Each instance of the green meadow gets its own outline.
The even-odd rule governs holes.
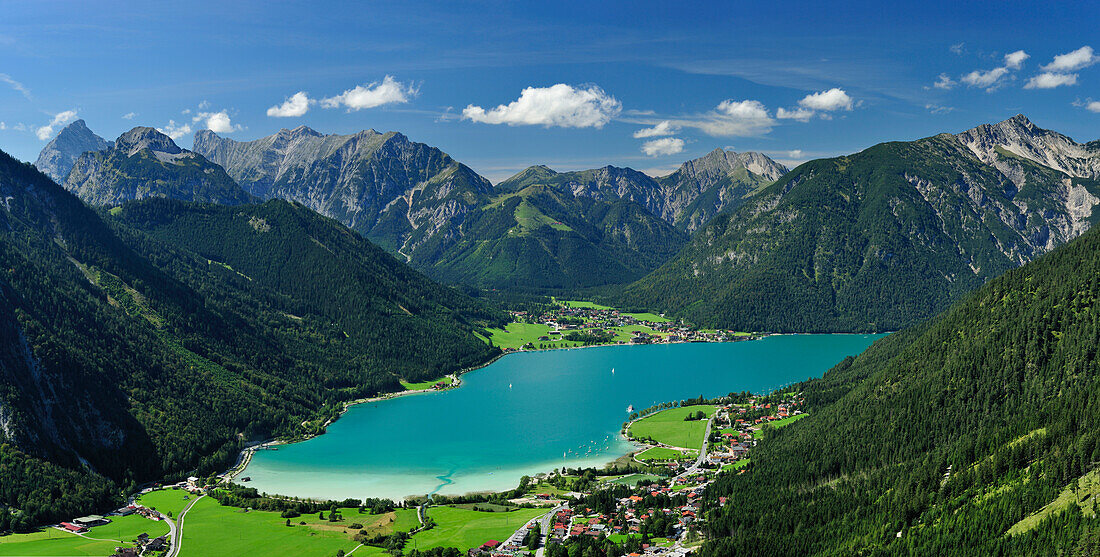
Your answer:
[[[652,414],[633,423],[629,430],[630,435],[637,439],[650,438],[657,442],[676,447],[689,448],[701,447],[706,428],[706,420],[685,421],[684,417],[691,413],[702,411],[709,417],[715,413],[715,407],[706,405],[698,405],[668,409]]]
[[[163,522],[151,520],[135,514],[125,517],[108,517],[113,521],[109,524],[92,528],[82,537],[75,534],[50,528],[28,534],[16,534],[0,537],[0,556],[100,556],[113,554],[116,547],[129,545],[142,532],[154,537],[168,533],[168,526]]]
[[[317,514],[305,515],[290,519],[292,526],[286,526],[287,519],[272,511],[252,511],[220,505],[216,500],[206,497],[196,503],[187,514],[183,528],[182,557],[225,556],[288,557],[302,555],[334,555],[338,549],[348,552],[359,546],[352,538],[359,530],[348,528],[351,523],[360,523],[368,533],[388,534],[396,530],[407,530],[418,526],[415,509],[400,509],[395,512],[377,515],[361,514],[354,508],[340,508],[341,521],[333,522],[319,519]],[[364,546],[355,551],[356,556],[380,555],[384,553],[380,548]]]
[[[437,547],[456,547],[463,552],[491,540],[502,541],[517,529],[532,519],[546,513],[548,509],[520,509],[509,512],[486,512],[450,507],[430,507],[427,513],[430,518],[436,522],[435,528],[415,534],[406,546],[406,551],[413,548],[421,550]]]

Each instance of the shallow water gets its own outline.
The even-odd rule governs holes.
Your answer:
[[[464,375],[462,388],[395,398],[352,407],[321,436],[299,443],[258,451],[243,474],[252,478],[251,486],[268,493],[332,499],[375,497],[399,498],[424,493],[454,494],[515,488],[520,477],[560,467],[599,466],[630,452],[631,446],[618,435],[630,404],[637,410],[666,401],[744,391],[761,392],[820,375],[848,355],[857,354],[883,335],[786,335],[745,342],[600,347],[511,354],[486,367]]]

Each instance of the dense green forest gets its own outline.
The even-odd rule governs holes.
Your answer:
[[[706,555],[879,555],[1095,555],[1100,534],[1095,505],[1100,486],[1094,482],[1100,457],[1100,386],[1096,354],[1100,341],[1100,230],[1094,230],[1058,250],[994,280],[932,321],[884,338],[856,358],[848,358],[825,375],[802,385],[810,415],[792,426],[771,432],[753,451],[750,472],[722,477],[705,492],[707,527],[714,539],[705,546]],[[1033,515],[1061,495],[1060,502],[1042,515]],[[725,507],[717,505],[720,495],[731,498]]]
[[[318,432],[346,401],[400,388],[399,379],[423,380],[483,362],[499,353],[474,335],[482,327],[502,324],[504,316],[490,306],[428,280],[337,223],[285,201],[238,207],[200,206],[162,199],[145,200],[102,217],[32,167],[0,153],[0,443],[0,507],[17,509],[9,526],[22,528],[100,509],[140,481],[225,469],[245,442],[276,436],[300,436]]]
[[[1100,195],[1100,183],[1067,175],[1003,151],[998,162],[1017,182],[1010,181],[1001,170],[976,158],[956,137],[946,134],[916,141],[884,143],[853,155],[804,163],[758,193],[736,211],[714,217],[675,258],[608,301],[616,306],[658,308],[703,326],[777,332],[869,332],[897,330],[935,315],[986,281],[1069,240],[1097,218],[1075,216],[1065,200],[1070,187]]]

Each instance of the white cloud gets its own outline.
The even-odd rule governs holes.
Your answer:
[[[837,88],[833,88],[826,91],[811,94],[799,101],[799,106],[812,110],[829,111],[833,111],[842,109],[852,111],[853,103],[851,98],[844,90]]]
[[[646,128],[638,130],[633,133],[633,138],[642,138],[666,136],[676,134],[679,130],[678,126],[673,126],[670,121],[665,120],[650,128]]]
[[[777,108],[776,117],[779,119],[791,119],[803,122],[807,122],[814,116],[815,111],[800,107],[789,110],[782,108]]]
[[[193,117],[192,122],[197,123],[202,122],[202,126],[200,129],[208,129],[216,133],[229,133],[241,129],[241,127],[233,125],[227,111],[223,110],[219,112],[199,112]]]
[[[203,110],[209,108],[211,105],[210,101],[204,100],[198,104],[198,109]]]
[[[32,98],[29,90],[20,82],[14,79],[6,73],[0,73],[0,81],[5,83],[14,90],[21,93],[25,98],[29,100]]]
[[[651,157],[670,155],[682,152],[685,144],[683,139],[671,137],[666,137],[645,142],[641,147],[642,152]]]
[[[300,91],[289,97],[280,105],[273,106],[267,109],[266,114],[270,117],[299,117],[305,114],[308,110],[311,101],[304,91]]]
[[[1024,61],[1031,57],[1024,50],[1020,50],[1004,55],[1005,67],[1011,69],[1019,69]]]
[[[131,120],[137,115],[135,112],[129,112],[121,117],[122,119]]]
[[[938,77],[937,81],[932,86],[939,89],[950,90],[956,86],[958,82],[957,82],[952,79],[945,73],[941,73]]]
[[[1100,101],[1093,101],[1088,103],[1085,107],[1088,111],[1096,113],[1100,113]]]
[[[679,125],[695,127],[710,135],[719,137],[760,135],[769,132],[774,122],[761,102],[754,100],[736,101],[732,99],[727,99],[718,104],[714,110],[703,115],[701,119],[686,121],[676,121]]]
[[[418,92],[413,86],[396,81],[392,76],[386,75],[381,83],[373,82],[367,85],[357,86],[333,97],[325,98],[320,101],[321,106],[325,108],[336,108],[342,105],[347,107],[349,111],[375,107],[393,103],[406,103]]]
[[[54,128],[73,120],[77,114],[75,110],[68,110],[56,114],[53,118],[50,123],[37,129],[36,131],[36,135],[39,139],[44,141],[50,138],[54,132]]]
[[[549,87],[526,87],[516,101],[488,110],[472,104],[463,109],[462,117],[471,121],[489,124],[534,125],[583,128],[588,127],[601,128],[622,111],[621,102],[594,85],[582,89],[563,84],[557,84]]]
[[[788,152],[788,157],[791,159],[801,159],[803,155],[803,152],[799,149],[795,149]]]
[[[954,44],[950,46],[950,51],[957,55],[962,55],[965,51],[965,43],[961,42],[960,43]]]
[[[926,110],[933,114],[945,114],[949,113],[954,110],[954,107],[943,106],[935,104],[930,103],[925,105]]]
[[[1090,66],[1100,61],[1100,56],[1096,56],[1091,46],[1084,46],[1076,50],[1055,56],[1052,62],[1042,67],[1045,72],[1060,73],[1070,72]]]
[[[753,100],[736,101],[728,98],[717,105],[716,110],[724,115],[740,119],[747,119],[751,120],[768,118],[768,114],[766,108],[760,101]]]
[[[157,130],[175,140],[185,136],[191,133],[192,129],[190,125],[186,123],[178,124],[173,120],[170,120],[168,124],[162,128],[157,128]]]
[[[6,122],[0,121],[0,130],[6,130],[7,128]]]
[[[960,78],[962,82],[967,84],[968,86],[985,88],[990,91],[994,90],[997,86],[1000,80],[1010,72],[1007,67],[999,67],[986,71],[976,70],[964,75]]]
[[[1023,88],[1028,89],[1046,89],[1055,88],[1063,85],[1068,86],[1075,85],[1077,81],[1077,74],[1067,74],[1059,73],[1045,72],[1030,78]]]

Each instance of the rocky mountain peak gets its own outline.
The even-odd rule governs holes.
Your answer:
[[[738,153],[717,148],[702,157],[685,162],[680,166],[680,172],[687,176],[709,175],[714,176],[728,174],[739,168],[743,167],[753,173],[773,181],[787,172],[787,168],[761,153],[754,152]]]
[[[956,138],[967,147],[983,162],[989,164],[1005,164],[1003,154],[1007,152],[1013,155],[1062,172],[1074,177],[1091,178],[1100,177],[1100,152],[1078,143],[1065,135],[1038,127],[1022,114],[1017,114],[1011,118],[994,124],[984,124],[958,134]]]
[[[89,151],[100,151],[108,148],[110,144],[101,137],[93,133],[86,125],[84,119],[78,119],[61,130],[42,150],[35,164],[39,170],[49,176],[56,182],[63,182],[82,153]]]
[[[182,153],[184,150],[174,143],[170,137],[152,127],[136,127],[118,137],[115,143],[115,149],[125,152],[127,156],[132,156],[142,150],[147,149],[156,152],[174,155]]]

